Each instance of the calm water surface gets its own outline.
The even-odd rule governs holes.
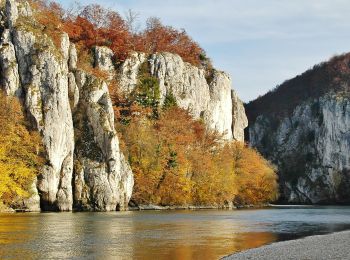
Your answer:
[[[226,211],[213,210],[203,211],[162,211],[140,212],[86,213],[54,213],[0,214],[0,259],[60,259],[64,258],[75,259],[87,258],[94,259],[217,259],[224,255],[278,241],[296,238],[309,235],[318,234],[350,229],[350,207],[295,207],[291,208],[278,208]]]

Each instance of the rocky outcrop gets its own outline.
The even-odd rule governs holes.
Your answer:
[[[9,95],[16,95],[21,98],[33,126],[38,129],[42,137],[46,158],[46,163],[41,171],[36,184],[40,197],[40,206],[42,210],[53,210],[66,211],[74,208],[88,210],[106,210],[125,209],[131,194],[133,183],[131,170],[120,151],[118,140],[114,127],[113,110],[108,91],[105,83],[84,72],[76,70],[77,57],[74,45],[70,43],[67,34],[62,34],[59,47],[55,45],[49,36],[43,33],[43,29],[32,16],[32,12],[28,3],[11,0],[7,0],[5,10],[1,15],[3,22],[1,41],[0,68],[2,73],[0,79],[5,92]],[[33,196],[30,201],[30,209],[38,208],[32,201],[39,196]],[[94,157],[96,150],[98,154]]]
[[[37,186],[41,197],[41,208],[44,210],[72,210],[73,201],[72,196],[72,188],[71,183],[73,171],[74,139],[72,116],[68,98],[68,63],[69,40],[67,35],[62,35],[60,49],[56,48],[48,37],[38,37],[34,28],[38,26],[34,20],[25,22],[12,19],[9,23],[14,26],[9,28],[16,55],[16,59],[17,63],[20,81],[20,87],[24,94],[25,106],[33,124],[39,131],[43,137],[43,142],[47,158],[47,162],[42,170],[38,180]],[[7,1],[7,6],[12,6],[17,4],[12,1]],[[11,7],[6,10],[12,10],[15,8]],[[40,49],[39,46],[46,47]]]
[[[74,198],[77,208],[85,210],[107,210],[126,209],[131,196],[133,185],[133,180],[130,168],[119,149],[119,143],[114,126],[114,114],[106,83],[95,77],[87,74],[81,71],[77,71],[77,84],[80,91],[80,97],[74,117],[74,123],[76,132],[76,151],[74,189]]]
[[[232,114],[232,130],[234,139],[237,140],[243,141],[245,139],[244,136],[244,131],[248,126],[248,119],[246,115],[244,106],[243,102],[239,99],[235,91],[233,89],[231,94],[232,98],[232,107],[233,105]]]
[[[170,53],[156,53],[148,57],[142,53],[134,53],[121,65],[119,77],[119,85],[122,91],[126,94],[130,93],[134,90],[138,83],[138,78],[140,71],[146,69],[148,73],[159,81],[160,94],[160,103],[162,104],[167,95],[173,95],[176,99],[177,103],[181,108],[188,109],[196,120],[200,118],[204,120],[209,128],[223,134],[225,139],[229,140],[234,139],[240,141],[244,141],[244,129],[246,126],[246,118],[244,108],[236,95],[232,96],[231,91],[231,79],[226,73],[214,70],[212,74],[208,76],[205,70],[194,66],[183,61],[180,56]],[[235,122],[232,121],[233,114]]]
[[[94,62],[95,62],[94,66],[108,73],[108,79],[111,80],[115,74],[115,70],[112,59],[114,55],[112,50],[106,47],[102,46],[96,46],[94,50]]]
[[[144,53],[139,53],[135,52],[130,54],[130,56],[126,59],[122,65],[120,70],[120,74],[118,78],[120,90],[124,93],[129,93],[137,86],[138,80],[138,76],[140,68],[143,63],[147,61],[146,56]]]

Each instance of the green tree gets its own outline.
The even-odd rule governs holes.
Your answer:
[[[175,97],[172,91],[170,91],[165,97],[165,99],[163,105],[163,109],[165,110],[170,108],[175,107],[177,106],[177,102]]]

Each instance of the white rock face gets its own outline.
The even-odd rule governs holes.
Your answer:
[[[47,162],[42,171],[39,177],[37,186],[41,195],[41,208],[45,210],[59,210],[61,211],[72,210],[72,188],[71,184],[73,165],[74,143],[74,136],[72,116],[68,96],[68,54],[69,43],[67,34],[62,36],[62,48],[59,53],[46,38],[39,39],[31,32],[24,31],[20,28],[15,28],[11,31],[17,58],[19,73],[21,81],[21,86],[25,93],[25,106],[32,119],[34,124],[42,135],[44,147],[47,155]],[[48,45],[46,49],[38,50],[37,45],[39,44]]]
[[[18,16],[18,3],[15,1],[8,1],[6,0],[5,11],[5,15],[6,13],[7,18],[6,22],[8,27],[11,28],[13,27],[17,20]]]
[[[250,142],[278,165],[281,174],[280,178],[286,199],[291,202],[312,203],[341,203],[350,201],[349,191],[350,187],[350,117],[350,98],[346,95],[328,94],[320,98],[296,107],[291,115],[275,122],[266,116],[259,116],[256,121],[250,128]]]
[[[114,126],[114,114],[106,83],[92,76],[87,75],[83,72],[77,71],[77,82],[80,93],[80,98],[76,112],[75,121],[77,145],[76,150],[75,173],[75,189],[74,200],[77,208],[85,210],[110,211],[118,209],[126,209],[131,196],[133,185],[133,180],[130,168],[119,150],[119,143]]]
[[[68,62],[69,70],[72,71],[76,70],[77,66],[77,59],[78,61],[77,52],[74,44],[71,43],[69,46],[69,60]]]
[[[233,136],[232,125],[233,105],[231,97],[231,79],[225,72],[214,71],[209,83],[206,77],[205,69],[200,69],[190,64],[183,61],[179,55],[168,53],[161,53],[153,54],[147,59],[144,53],[133,53],[130,58],[125,61],[121,68],[119,86],[126,93],[130,93],[136,86],[138,82],[138,75],[141,65],[146,62],[150,74],[159,80],[161,96],[161,104],[166,96],[172,93],[176,99],[179,107],[189,110],[195,119],[203,118],[210,129],[215,130],[224,135],[225,139],[230,140],[234,138],[240,141],[244,141],[244,134]],[[244,126],[243,129],[236,129],[233,131],[242,133],[246,123],[236,123],[235,128]],[[244,109],[233,113],[244,113],[242,116],[237,116],[237,121],[245,117]]]
[[[1,71],[0,80],[6,93],[10,95],[16,95],[23,99],[25,107],[33,126],[37,128],[42,136],[47,161],[38,177],[37,188],[39,192],[25,202],[25,208],[33,210],[39,208],[38,193],[40,197],[40,206],[42,210],[51,210],[68,211],[76,207],[89,210],[115,210],[117,206],[121,209],[125,209],[131,196],[133,181],[132,171],[119,150],[119,144],[114,128],[114,115],[106,83],[97,80],[83,72],[77,72],[77,57],[75,46],[69,42],[68,34],[62,34],[60,46],[55,46],[50,38],[43,33],[35,34],[40,27],[31,16],[32,12],[27,2],[18,3],[13,0],[7,0],[3,24],[4,28],[1,39],[0,67]],[[81,136],[89,136],[101,153],[94,159],[94,150],[86,150],[82,154],[80,148]],[[78,108],[87,109],[81,111],[88,125],[80,128],[81,119]],[[79,136],[75,136],[74,128],[79,128]],[[83,165],[73,172],[73,165]],[[100,83],[94,85],[90,82],[95,81]],[[83,197],[88,197],[85,201],[81,202]],[[73,120],[79,125],[73,126]],[[75,187],[71,186],[74,178]],[[77,181],[81,175],[83,180]],[[22,16],[29,16],[25,20]],[[75,189],[73,202],[73,188]]]
[[[166,96],[171,93],[175,96],[179,106],[190,111],[193,116],[197,119],[205,116],[209,117],[209,111],[210,89],[205,78],[205,71],[182,61],[181,57],[177,55],[168,53],[153,54],[148,61],[150,65],[150,73],[158,79],[161,93],[161,103],[163,102]]]
[[[225,139],[230,140],[233,138],[232,129],[232,111],[231,86],[231,79],[226,73],[222,72],[215,71],[212,80],[209,85],[210,97],[208,104],[208,109],[204,113],[204,119],[209,128],[217,131],[223,134]],[[243,139],[238,141],[243,141],[244,137],[243,135]]]

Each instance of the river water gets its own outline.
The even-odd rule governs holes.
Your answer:
[[[95,259],[216,259],[231,253],[279,241],[297,238],[310,235],[327,233],[341,230],[350,229],[350,207],[279,207],[275,208],[240,210],[156,211],[97,213],[32,213],[0,214],[0,259]]]

